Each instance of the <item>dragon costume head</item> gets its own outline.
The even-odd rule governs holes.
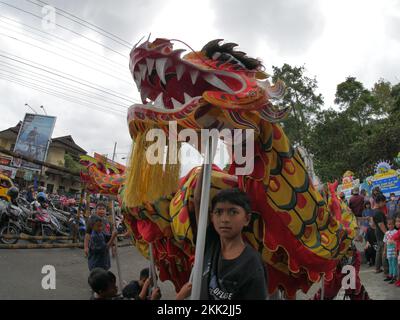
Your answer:
[[[136,104],[131,107],[128,113],[128,121],[130,132],[133,138],[144,129],[144,124],[153,124],[168,131],[168,122],[177,121],[179,128],[190,128],[194,129],[211,128],[252,128],[258,131],[258,122],[262,119],[274,122],[282,119],[288,110],[279,110],[271,104],[270,99],[282,97],[285,87],[280,80],[275,86],[271,86],[259,60],[248,57],[244,52],[233,50],[237,45],[233,43],[227,43],[220,45],[221,39],[214,40],[205,45],[201,51],[188,53],[182,57],[183,50],[173,50],[173,45],[171,41],[166,39],[157,39],[153,42],[145,42],[131,51],[130,58],[130,70],[140,93],[143,104]]]
[[[252,129],[256,137],[260,134],[263,126],[259,123],[267,121],[272,123],[283,119],[289,110],[276,108],[270,101],[283,96],[285,89],[283,82],[279,81],[273,86],[269,83],[267,74],[262,70],[263,66],[259,60],[248,57],[244,52],[233,50],[237,45],[233,43],[220,44],[222,40],[218,39],[209,42],[198,52],[193,51],[181,57],[184,50],[174,50],[172,41],[165,39],[157,39],[152,42],[146,41],[132,50],[130,56],[130,69],[141,96],[142,104],[135,104],[128,110],[128,123],[131,137],[138,142],[136,151],[132,153],[130,171],[128,177],[126,202],[134,206],[145,200],[150,201],[174,191],[179,173],[179,165],[173,166],[168,165],[162,171],[161,166],[138,167],[134,163],[142,163],[145,151],[149,145],[144,139],[149,129],[160,129],[170,136],[176,135],[183,129],[193,129],[197,131],[201,129]],[[171,184],[151,184],[151,177],[159,177],[163,175]],[[141,195],[131,192],[138,181],[142,181],[143,191]],[[176,122],[176,131],[172,133],[168,124]],[[196,140],[194,146],[200,150],[201,144]],[[245,138],[239,142],[245,142]]]

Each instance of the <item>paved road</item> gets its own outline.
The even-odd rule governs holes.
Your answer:
[[[66,249],[16,249],[12,250],[0,249],[0,300],[9,299],[44,299],[87,300],[90,296],[90,291],[87,281],[88,275],[87,260],[84,256],[82,249]],[[142,257],[134,247],[123,247],[118,249],[122,276],[123,280],[128,282],[132,280],[138,279],[140,270],[149,266],[148,261]],[[44,276],[41,272],[43,265],[53,265],[56,270],[56,290],[46,290],[42,289],[41,283]],[[159,284],[163,294],[163,298],[172,299],[175,297],[175,291],[171,282],[167,282]],[[117,275],[115,260],[113,260],[111,270]]]
[[[88,300],[90,292],[87,282],[88,272],[86,260],[81,249],[30,249],[8,250],[2,249],[0,253],[0,300],[7,299],[68,299]],[[400,300],[400,288],[384,283],[382,274],[375,274],[372,268],[363,266],[360,276],[372,299],[386,300],[391,299]],[[122,247],[119,251],[123,280],[129,281],[137,278],[141,269],[148,266],[148,261],[141,256],[134,247]],[[44,290],[41,286],[42,277],[41,270],[44,265],[53,265],[56,269],[56,290]],[[160,284],[164,299],[174,299],[175,295],[172,283],[168,282]],[[305,299],[310,296],[318,289],[318,285],[314,285],[307,295],[298,294],[298,299]],[[117,275],[115,261],[113,261],[112,271]]]

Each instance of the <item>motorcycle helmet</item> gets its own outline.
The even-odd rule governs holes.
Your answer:
[[[7,192],[7,194],[10,198],[14,200],[18,197],[19,193],[19,189],[17,187],[13,186],[14,187],[9,188]]]
[[[44,202],[47,200],[47,197],[45,193],[43,192],[39,192],[37,195],[37,200],[39,203]]]

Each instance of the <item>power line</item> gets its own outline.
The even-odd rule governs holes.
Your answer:
[[[104,100],[105,97],[100,96],[92,95],[86,92],[82,92],[82,90],[77,89],[73,87],[71,90],[71,86],[66,86],[65,84],[61,85],[59,85],[50,81],[43,76],[40,77],[44,80],[39,80],[36,78],[31,77],[23,74],[17,74],[12,72],[14,71],[6,70],[0,68],[0,71],[10,73],[15,76],[23,77],[24,79],[28,79],[51,86],[53,86],[57,88],[65,90],[66,87],[69,87],[67,92],[71,92],[79,94],[92,99],[96,99],[112,104],[122,107],[126,110],[128,109],[128,106],[113,102]]]
[[[2,54],[0,56],[18,63],[23,64],[28,66],[57,76],[80,84],[101,92],[105,93],[118,98],[122,100],[128,101],[130,104],[133,101],[139,102],[138,101],[129,97],[126,99],[127,96],[116,92],[112,90],[82,79],[67,73],[61,71],[32,61],[28,59],[25,59],[15,55],[9,53],[2,50],[0,52],[3,52],[13,57],[16,57],[17,59],[12,58]],[[33,66],[32,63],[37,65],[41,67]],[[58,73],[60,72],[68,76],[65,76]],[[71,79],[73,78],[78,79],[78,80]],[[23,61],[25,61],[31,62],[29,63]],[[49,71],[53,69],[55,71]],[[97,86],[98,88],[94,87]]]
[[[78,101],[82,101],[87,104],[92,104],[92,102],[82,98],[74,96],[61,92],[57,91],[52,88],[50,88],[44,87],[28,81],[22,80],[18,78],[7,75],[1,74],[0,72],[0,75],[3,75],[3,78],[11,79],[20,83],[26,84],[27,85],[35,87],[33,88],[38,88],[42,90],[46,90],[69,98],[69,99],[73,99]],[[96,107],[107,111],[111,111],[115,113],[124,114],[121,110],[113,109],[113,108],[97,104],[96,103]]]
[[[21,81],[16,80],[11,77],[4,76],[0,78],[2,78],[6,80],[27,88],[31,89],[50,95],[64,100],[70,102],[74,103],[79,105],[88,107],[97,111],[105,112],[106,113],[120,116],[125,117],[125,115],[121,113],[117,112],[113,112],[112,110],[104,109],[90,103],[86,103],[73,98],[66,96],[68,95],[58,93],[51,90],[41,88],[40,86],[30,85]]]
[[[113,78],[124,82],[129,83],[126,79],[123,79],[115,76],[111,74],[94,67],[92,67],[84,63],[71,58],[59,53],[53,51],[42,47],[17,38],[0,32],[0,36],[4,36],[19,42],[30,45],[31,46],[37,48],[46,52],[51,53],[55,55],[83,66],[87,68],[89,68],[98,72],[100,72]]]
[[[105,45],[86,36],[80,33],[63,26],[59,24],[55,23],[54,25],[62,29],[66,30],[87,40],[105,48],[125,58],[129,55],[127,54],[123,54]],[[0,4],[2,4],[8,6],[25,13],[35,17],[41,20],[44,18],[31,12],[15,6],[5,2],[1,1],[0,0]]]
[[[38,0],[38,2],[39,2],[52,7],[56,9],[56,14],[61,16],[74,22],[98,33],[105,37],[106,37],[118,43],[123,46],[128,47],[126,48],[131,49],[133,45],[131,45],[128,41],[124,40],[117,36],[91,23],[66,11],[64,10],[49,4],[43,1]],[[25,0],[37,6],[42,7],[41,5],[30,0]],[[61,12],[62,12],[77,19],[79,21],[77,21],[71,18],[60,13]],[[96,29],[99,29],[101,31],[109,35],[119,40],[116,40],[100,32]],[[85,23],[85,24],[78,22],[81,21]],[[90,27],[89,26],[95,27],[95,29]]]
[[[122,64],[114,61],[106,57],[101,55],[94,51],[92,51],[75,43],[71,44],[63,38],[35,27],[29,25],[14,19],[1,15],[0,16],[0,20],[5,19],[11,21],[20,26],[24,26],[26,28],[37,31],[44,34],[48,35],[48,36],[58,40],[59,42],[63,42],[65,46],[69,46],[75,50],[79,48],[81,52],[89,53],[100,58],[108,62],[106,63],[111,63],[115,65],[115,67],[120,67],[124,69],[127,67]],[[45,37],[36,33],[32,31],[27,31],[33,34],[37,35],[41,37]],[[50,40],[48,37],[46,39]]]
[[[10,69],[14,70],[23,74],[26,73],[31,74],[39,78],[47,80],[51,80],[59,83],[63,85],[63,88],[69,88],[76,89],[88,94],[92,94],[97,97],[103,101],[107,100],[107,101],[116,105],[119,105],[124,107],[125,108],[128,106],[124,105],[123,105],[116,102],[110,98],[100,94],[93,93],[93,92],[68,83],[55,78],[50,77],[19,66],[16,66],[0,60],[0,66],[4,66]]]

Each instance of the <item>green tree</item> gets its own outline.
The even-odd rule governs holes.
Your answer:
[[[365,89],[361,82],[357,81],[355,77],[348,77],[343,83],[338,84],[335,96],[335,104],[339,104],[340,110],[343,110],[348,116],[357,121],[359,127],[365,126],[371,118],[374,113],[376,104],[374,97],[369,90]]]
[[[323,95],[315,93],[318,87],[316,78],[311,78],[304,74],[307,72],[304,66],[298,67],[293,67],[285,63],[281,68],[273,66],[273,81],[280,79],[285,82],[287,88],[286,93],[280,104],[283,108],[287,106],[291,107],[291,111],[287,118],[283,123],[283,127],[292,144],[299,144],[307,148],[307,144],[312,126],[316,119],[317,114],[323,105]]]
[[[64,167],[68,169],[75,173],[79,173],[81,171],[82,167],[83,166],[70,155],[71,154],[65,153],[64,158]]]

